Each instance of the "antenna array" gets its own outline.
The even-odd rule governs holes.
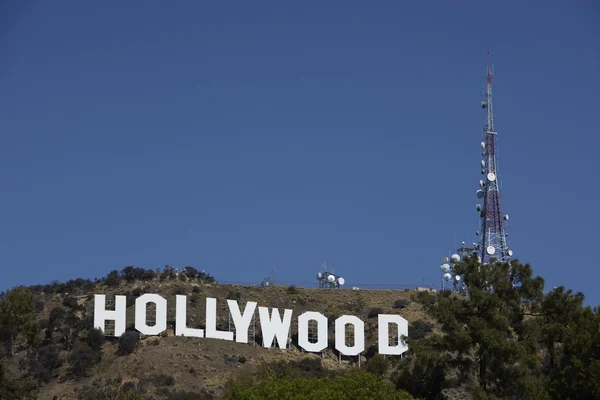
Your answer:
[[[449,258],[444,256],[443,263],[440,268],[442,273],[442,290],[450,280],[454,281],[453,288],[454,292],[466,292],[466,288],[462,277],[454,273],[454,265],[463,259],[477,253],[480,264],[492,264],[496,262],[508,262],[513,253],[508,247],[507,239],[508,235],[505,231],[505,222],[509,219],[508,215],[502,216],[500,203],[498,170],[497,166],[495,140],[497,133],[494,128],[494,122],[492,98],[492,72],[490,55],[488,52],[487,81],[485,95],[485,101],[480,102],[482,109],[486,110],[486,116],[481,151],[480,172],[483,177],[479,182],[479,188],[476,193],[478,198],[482,200],[482,204],[476,204],[476,210],[479,214],[480,222],[480,231],[475,232],[480,239],[480,243],[473,243],[473,247],[467,247],[463,241],[462,246]]]
[[[327,270],[327,262],[323,262],[321,271],[317,273],[318,287],[321,288],[338,288],[344,285],[345,281],[343,277],[337,275]]]
[[[502,216],[499,189],[495,142],[496,132],[494,128],[494,121],[492,101],[492,74],[490,54],[488,52],[487,82],[485,95],[486,99],[481,104],[482,109],[486,110],[486,118],[481,147],[482,151],[481,172],[484,178],[479,181],[480,188],[477,192],[478,198],[482,199],[482,204],[477,204],[476,209],[480,217],[480,230],[476,234],[481,235],[480,250],[482,264],[492,264],[496,262],[508,262],[513,252],[508,248],[507,237],[504,227],[504,221],[508,221],[508,215]]]

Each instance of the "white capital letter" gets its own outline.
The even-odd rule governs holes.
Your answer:
[[[311,352],[321,352],[328,346],[328,331],[327,326],[328,320],[323,314],[316,312],[305,312],[298,317],[298,344],[305,350]],[[318,330],[317,343],[310,343],[308,336],[308,321],[313,320],[317,321]]]
[[[206,298],[206,337],[209,338],[228,340],[233,341],[233,332],[219,331],[216,328],[216,298]]]
[[[166,330],[167,322],[167,302],[164,298],[157,294],[144,294],[136,299],[135,310],[135,328],[141,333],[145,335],[158,335]],[[148,326],[146,322],[147,306],[149,302],[156,304],[156,311],[155,324],[152,326]]]
[[[408,336],[408,321],[399,315],[390,315],[380,314],[378,317],[378,332],[379,354],[386,355],[399,355],[408,350],[408,346],[403,341],[402,336]],[[398,344],[394,346],[389,346],[389,326],[390,322],[396,324],[398,328]]]
[[[270,318],[268,308],[264,307],[259,307],[259,312],[260,322],[263,338],[263,347],[270,348],[274,337],[276,337],[278,345],[281,349],[287,348],[287,341],[290,328],[292,314],[292,310],[285,309],[283,321],[282,322],[278,308],[273,308],[272,314],[272,318]]]
[[[248,343],[248,329],[256,308],[257,304],[256,302],[247,302],[243,315],[241,315],[239,307],[237,301],[233,300],[227,300],[231,316],[235,327],[236,333],[236,342],[244,343]]]
[[[365,346],[364,339],[364,322],[355,316],[344,315],[335,320],[335,348],[342,354],[348,356],[354,356],[359,354],[364,351]],[[348,347],[345,342],[346,334],[345,326],[349,324],[353,325],[354,329],[354,344],[352,347]]]
[[[115,296],[115,310],[106,310],[105,295],[95,295],[94,314],[94,327],[103,331],[105,331],[105,320],[111,320],[115,321],[115,329],[114,336],[119,337],[125,332],[126,326],[126,296],[119,295]]]
[[[186,327],[186,317],[187,313],[186,306],[186,295],[176,295],[176,331],[175,336],[201,337],[200,338],[204,336],[204,332],[203,329],[195,329]]]

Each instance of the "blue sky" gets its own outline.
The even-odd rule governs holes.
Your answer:
[[[463,241],[473,242],[478,225],[477,197],[483,111],[480,107],[488,50],[494,65],[494,100],[502,210],[511,216],[507,229],[514,255],[546,279],[548,288],[559,284],[584,293],[589,303],[600,304],[596,229],[600,222],[597,153],[600,80],[600,7],[596,1],[442,2],[354,1],[258,2],[86,2],[65,0],[58,2],[4,2],[0,7],[0,158],[2,177],[0,247],[1,291],[20,284],[34,284],[79,277],[94,278],[128,265],[149,268],[190,265],[213,274],[218,280],[257,284],[273,267],[280,282],[316,285],[315,275],[324,260],[345,278],[348,286],[438,284],[440,260]]]

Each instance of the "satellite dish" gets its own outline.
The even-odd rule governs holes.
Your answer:
[[[509,217],[507,213],[504,217],[505,220],[509,220]]]
[[[454,262],[459,262],[460,260],[460,256],[458,254],[454,254],[451,256],[451,260]]]
[[[338,282],[340,286],[344,285],[345,281],[343,277],[340,277],[338,280]]]
[[[486,149],[484,148],[486,147],[485,142],[481,142],[481,145],[482,149]]]
[[[456,275],[455,278],[456,281],[460,281],[461,279],[462,278],[458,275]]]
[[[496,179],[496,175],[493,173],[491,172],[487,174],[487,179],[491,182],[495,181]]]
[[[485,182],[482,180],[479,181],[480,187],[484,188],[483,187],[485,186]]]
[[[476,204],[476,211],[481,211],[482,206],[480,204]]]
[[[484,194],[482,190],[477,190],[477,196],[479,199],[483,198]]]
[[[481,160],[481,166],[482,168],[485,167],[485,161],[483,160]]]
[[[445,273],[443,277],[445,279],[443,280],[449,281],[452,277],[450,273]]]
[[[462,246],[465,246],[465,242],[463,240],[461,243]]]
[[[508,250],[508,252],[507,252],[509,256],[512,256],[513,255],[513,251],[512,250]]]
[[[333,275],[328,275],[327,280],[332,283],[335,281],[335,276]]]
[[[319,272],[317,274],[317,279],[321,279],[322,278],[322,274],[323,273]]]
[[[490,255],[496,254],[495,253],[495,248],[491,245],[487,247],[486,252]]]
[[[485,170],[483,169],[481,169],[481,175],[485,175]]]
[[[446,263],[445,263],[441,265],[441,268],[440,266],[442,272],[446,273],[450,271],[450,265]]]
[[[449,260],[449,258],[448,257],[444,257],[443,259],[443,263],[447,263]]]
[[[476,235],[479,236],[480,232],[479,234],[479,231],[476,231]]]

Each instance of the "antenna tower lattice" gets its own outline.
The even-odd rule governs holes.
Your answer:
[[[505,229],[503,220],[508,220],[508,215],[502,216],[500,200],[498,171],[497,167],[495,138],[497,134],[494,127],[494,122],[492,96],[492,71],[489,52],[488,54],[487,79],[485,94],[485,99],[482,103],[482,108],[486,110],[486,117],[484,133],[484,139],[481,144],[482,150],[481,173],[484,177],[480,182],[480,189],[477,196],[482,199],[483,205],[477,205],[477,209],[480,213],[480,231],[481,239],[479,249],[482,264],[492,264],[496,262],[508,262],[513,253],[508,247]]]

